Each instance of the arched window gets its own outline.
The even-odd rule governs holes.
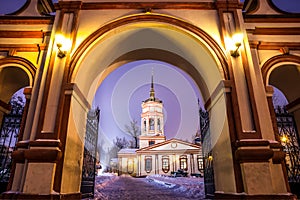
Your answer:
[[[147,131],[146,120],[147,119],[143,119],[143,124],[145,133]]]
[[[158,118],[157,121],[158,131],[161,131],[161,127],[160,118]]]
[[[162,170],[165,174],[166,173],[169,171],[170,167],[170,165],[169,156],[163,156],[162,159]]]
[[[145,170],[148,174],[149,173],[152,171],[152,157],[150,156],[146,156],[145,159]]]
[[[197,157],[198,170],[201,172],[204,170],[203,163],[203,157],[199,155]]]
[[[133,159],[128,159],[127,162],[127,172],[130,174],[132,174],[134,170],[134,164]]]
[[[150,118],[149,121],[150,130],[154,130],[154,119],[152,118]]]
[[[180,165],[180,169],[187,171],[188,168],[187,157],[186,155],[182,155],[181,157],[180,155],[180,161],[179,159]]]

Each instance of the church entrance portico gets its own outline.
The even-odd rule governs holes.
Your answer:
[[[91,107],[96,90],[107,76],[114,70],[129,62],[147,59],[161,61],[174,65],[188,74],[195,82],[202,94],[205,107],[209,114],[209,127],[203,141],[207,148],[205,153],[213,162],[214,185],[215,191],[211,191],[215,198],[237,198],[241,195],[246,198],[278,197],[285,199],[294,198],[289,192],[281,165],[279,144],[275,139],[270,113],[261,76],[254,76],[259,70],[257,66],[251,64],[252,59],[246,36],[241,43],[238,57],[232,57],[226,46],[226,38],[237,30],[243,31],[240,5],[232,1],[229,7],[222,0],[215,4],[198,4],[210,11],[201,16],[206,22],[199,20],[199,10],[183,10],[179,13],[158,3],[162,10],[153,10],[146,8],[147,12],[126,7],[108,10],[101,8],[99,12],[95,12],[89,3],[61,1],[56,6],[58,14],[54,23],[56,30],[71,39],[73,45],[72,50],[63,57],[57,57],[56,41],[53,35],[49,49],[48,70],[45,70],[41,82],[44,89],[43,94],[38,97],[40,117],[35,117],[36,131],[32,136],[23,156],[21,148],[16,151],[25,161],[17,173],[25,175],[14,178],[11,191],[3,195],[9,197],[15,195],[19,198],[39,197],[62,199],[81,198],[80,189],[86,121],[86,116]],[[37,185],[36,180],[40,180],[44,179]],[[94,20],[94,24],[90,26],[89,23]],[[174,4],[180,8],[181,4]]]

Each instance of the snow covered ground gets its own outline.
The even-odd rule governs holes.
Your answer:
[[[107,199],[99,192],[100,190],[106,186],[111,184],[119,178],[116,174],[112,173],[104,173],[99,176],[96,176],[95,181],[95,190],[94,199],[101,200]]]
[[[168,187],[176,192],[184,193],[189,197],[192,199],[203,199],[205,196],[204,186],[204,182],[203,178],[189,177],[173,177],[161,175],[151,175],[146,177],[147,179],[151,179],[155,182],[159,184],[163,187]]]
[[[204,190],[204,185],[203,178],[185,177],[172,177],[161,175],[149,175],[151,176],[147,176],[144,180],[159,187],[164,187],[169,189],[173,192],[176,193],[184,193],[188,198],[193,199],[204,199],[205,195]],[[95,199],[99,200],[103,200],[108,199],[102,194],[101,193],[101,189],[110,185],[120,178],[120,177],[114,174],[106,173],[96,177],[95,188]]]

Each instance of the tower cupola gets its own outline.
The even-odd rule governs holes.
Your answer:
[[[164,130],[164,121],[163,106],[163,102],[159,99],[155,97],[154,82],[153,78],[154,80],[153,72],[151,78],[150,93],[149,91],[150,96],[149,98],[142,102],[141,125],[140,147],[140,148],[143,147],[160,142],[165,141]]]

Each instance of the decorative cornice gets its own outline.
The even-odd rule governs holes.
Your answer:
[[[9,50],[14,49],[18,52],[39,52],[39,50],[43,50],[47,49],[48,46],[45,44],[0,44],[0,51],[11,51]]]
[[[256,27],[253,29],[246,29],[247,33],[255,35],[300,35],[300,28],[298,27],[281,27],[277,28],[273,27],[264,28],[260,27]]]
[[[114,9],[140,9],[145,11],[148,10],[148,11],[154,9],[196,9],[207,10],[216,9],[216,3],[210,2],[86,2],[79,5],[79,4],[75,6],[74,7],[73,2],[60,2],[56,4],[55,5],[55,9],[59,10],[60,9],[70,9],[70,5],[72,8],[76,8],[83,10],[93,10]]]
[[[58,149],[44,149],[40,148],[42,149],[33,149],[25,150],[24,155],[25,159],[28,159],[29,162],[48,162],[52,163],[54,162],[58,162],[62,156],[62,152]]]
[[[45,16],[39,17],[41,16],[36,17],[28,16],[0,16],[0,24],[11,24],[9,25],[15,24],[13,25],[20,24],[30,24],[28,25],[41,24],[50,25],[54,23],[54,16]]]
[[[259,50],[279,50],[283,48],[288,48],[290,50],[300,50],[300,42],[266,42],[256,41],[250,40],[249,43],[251,48],[253,48]]]
[[[137,150],[136,152],[145,152],[150,151],[154,148],[156,148],[170,143],[174,142],[190,146],[198,149],[199,151],[200,147],[200,146],[178,139],[172,138],[174,139],[167,140],[163,142],[158,143],[153,145],[142,148]],[[187,149],[181,149],[177,151],[181,151],[184,150],[184,151]],[[165,136],[160,136],[161,138],[165,138]],[[151,138],[150,136],[149,138]]]
[[[300,21],[300,14],[296,14],[280,15],[246,15],[248,14],[244,15],[244,19],[245,23],[299,23]]]
[[[73,11],[78,10],[82,9],[82,3],[83,5],[82,1],[59,1],[59,3],[55,3],[54,6],[55,10],[64,10],[66,12],[75,12]]]
[[[0,38],[42,38],[46,36],[50,36],[51,32],[49,31],[46,32],[41,30],[42,31],[23,31],[17,30],[19,31],[14,31],[0,30]]]
[[[242,9],[243,7],[243,3],[242,3],[238,1],[216,1],[216,8],[219,9],[224,9],[228,10],[237,9]]]
[[[248,162],[246,163],[253,162],[268,162],[268,160],[272,158],[274,152],[270,149],[256,148],[252,148],[254,149],[240,149],[236,150],[235,155],[237,160],[241,163],[243,163]]]
[[[38,140],[30,141],[29,143],[30,147],[59,147],[59,149],[62,145],[60,141],[61,140],[57,140],[43,139],[36,139]]]
[[[238,147],[246,147],[261,146],[259,147],[264,146],[269,146],[270,142],[268,140],[258,139],[246,139],[244,140],[240,140],[236,142],[235,146]]]
[[[174,154],[200,154],[202,153],[198,150],[200,149],[173,149],[171,150],[145,150],[141,151],[137,150],[136,153],[136,154],[141,155],[147,154],[151,155],[156,154],[164,154],[168,155],[169,153],[169,155]],[[127,155],[131,155],[133,154],[129,154]],[[199,146],[198,148],[200,148]]]

